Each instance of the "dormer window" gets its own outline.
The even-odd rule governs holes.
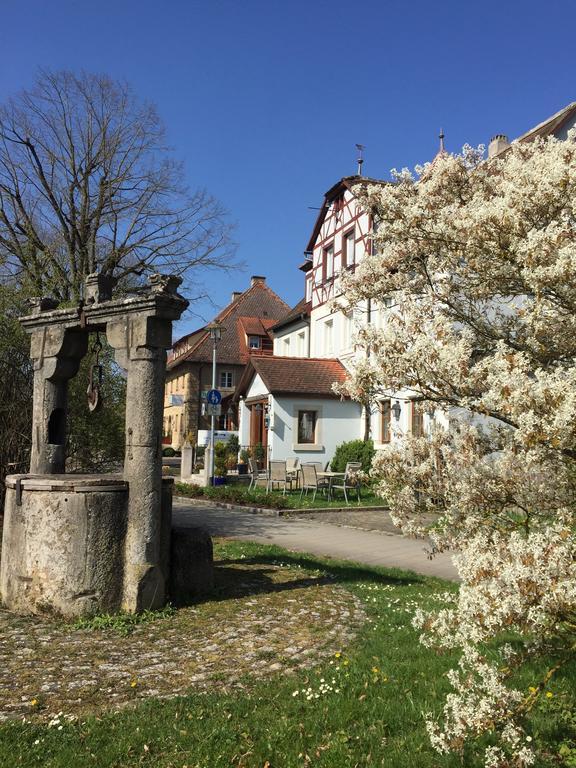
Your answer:
[[[248,343],[249,349],[253,350],[257,350],[261,349],[262,345],[261,336],[252,336],[252,335],[248,337]]]

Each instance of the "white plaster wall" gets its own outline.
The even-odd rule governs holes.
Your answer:
[[[253,379],[249,389],[247,392],[246,398],[250,398],[260,396],[268,396],[268,390],[261,377],[259,374],[256,374]]]
[[[343,442],[361,438],[361,407],[356,403],[331,399],[314,398],[275,397],[271,399],[271,426],[268,436],[272,459],[283,460],[297,455],[301,462],[310,461],[320,461],[324,463],[333,458],[337,446]],[[297,410],[316,410],[320,412],[317,424],[317,445],[313,448],[295,447],[297,438],[296,427]]]
[[[308,351],[309,349],[309,330],[308,323],[302,322],[298,324],[289,326],[285,332],[278,333],[274,338],[274,342],[273,352],[275,356],[286,356],[302,358],[309,357]],[[289,339],[289,345],[287,349],[285,341]],[[299,338],[302,333],[303,341]]]
[[[239,402],[239,442],[242,447],[250,444],[250,411],[243,398]]]

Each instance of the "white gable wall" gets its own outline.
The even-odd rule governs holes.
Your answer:
[[[345,441],[360,438],[361,410],[359,404],[349,401],[342,401],[331,398],[299,398],[287,396],[272,396],[271,401],[271,421],[268,437],[272,460],[283,460],[297,455],[301,462],[312,461],[320,461],[324,463],[333,458],[337,446]],[[297,444],[297,419],[299,410],[312,410],[317,412],[316,444],[310,446]]]

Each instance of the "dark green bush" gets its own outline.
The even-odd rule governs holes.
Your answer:
[[[237,435],[231,434],[226,442],[226,446],[228,454],[236,456],[238,455],[239,447],[239,439]]]
[[[260,490],[250,491],[244,486],[215,486],[203,487],[190,485],[183,483],[175,483],[175,494],[192,498],[204,497],[216,501],[224,502],[241,506],[254,506],[267,508],[282,509],[289,508],[290,503],[287,498],[278,494],[272,494],[264,493]]]
[[[173,457],[176,455],[176,451],[171,447],[165,447],[162,451],[162,455],[165,457]]]
[[[375,453],[373,441],[353,440],[354,441],[345,442],[338,446],[331,464],[332,471],[339,472],[344,472],[348,462],[361,462],[363,472],[369,472],[371,468],[373,458]]]

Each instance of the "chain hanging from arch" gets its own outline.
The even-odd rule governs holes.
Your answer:
[[[91,351],[93,362],[90,367],[89,382],[87,392],[88,407],[91,412],[95,412],[101,409],[103,402],[101,392],[101,388],[103,376],[103,367],[99,359],[103,346],[100,340],[99,332],[97,332],[95,341]]]

